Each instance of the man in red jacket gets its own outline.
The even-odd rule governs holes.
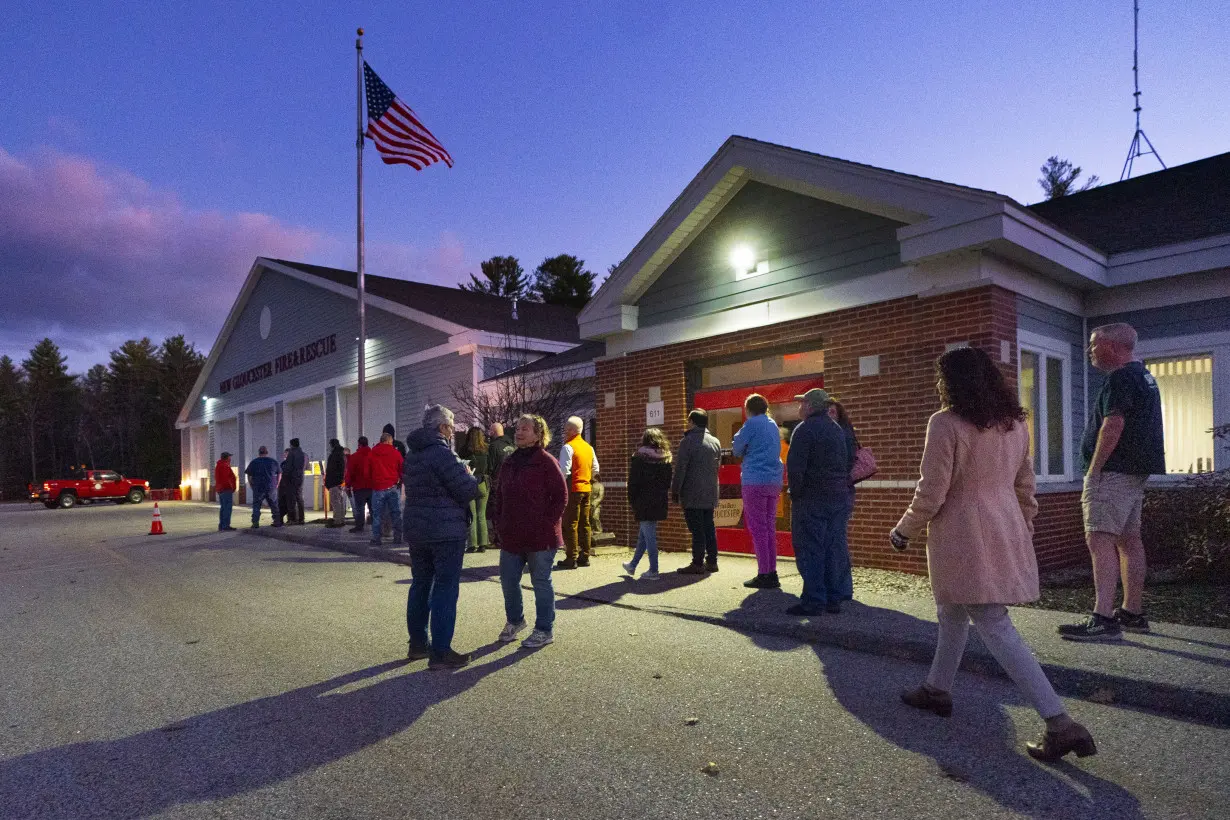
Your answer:
[[[372,489],[370,466],[371,449],[365,436],[358,438],[358,446],[355,452],[348,458],[346,483],[352,491],[353,500],[352,507],[355,519],[355,525],[350,531],[355,534],[364,532],[368,509],[371,501]]]
[[[214,476],[214,484],[220,506],[219,531],[234,531],[235,528],[231,526],[231,517],[233,505],[233,498],[237,483],[235,474],[230,464],[231,453],[223,452],[215,465]]]
[[[372,533],[369,545],[379,546],[381,542],[382,530],[381,516],[386,509],[390,512],[393,535],[392,544],[399,545],[403,542],[399,484],[404,460],[399,450],[394,447],[392,434],[386,431],[382,435],[379,444],[371,450],[370,463],[372,494]]]

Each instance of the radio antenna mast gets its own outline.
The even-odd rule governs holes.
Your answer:
[[[1138,65],[1139,0],[1134,0],[1134,34],[1133,67],[1136,128],[1129,149],[1121,175],[1120,181],[1127,180],[1131,175],[1135,158],[1150,154],[1154,155],[1163,169],[1167,167],[1141,127],[1140,120],[1141,107],[1140,102],[1141,91],[1139,86]],[[1146,145],[1148,150],[1143,150]]]

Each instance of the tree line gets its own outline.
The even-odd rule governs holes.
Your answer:
[[[585,269],[585,261],[572,255],[563,254],[545,259],[528,276],[516,256],[495,256],[481,263],[481,277],[471,274],[471,282],[459,284],[461,289],[473,292],[568,306],[580,310],[593,296],[596,274]]]
[[[0,356],[0,499],[22,497],[27,481],[35,484],[59,476],[72,467],[83,465],[88,469],[113,469],[125,475],[149,480],[152,487],[172,487],[180,484],[180,433],[174,426],[179,413],[203,366],[206,358],[179,334],[156,345],[147,338],[126,341],[110,354],[110,363],[93,365],[84,375],[71,375],[59,347],[48,337],[37,343],[19,366],[8,356]]]

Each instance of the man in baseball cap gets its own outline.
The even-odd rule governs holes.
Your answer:
[[[814,388],[794,397],[800,404],[799,415],[802,422],[793,430],[786,464],[791,498],[791,531],[798,569],[804,583],[800,602],[786,610],[790,615],[807,616],[840,612],[843,594],[840,588],[843,574],[839,565],[840,530],[846,526],[850,512],[850,474],[854,459],[853,443],[827,412],[827,406],[833,399],[826,390]]]
[[[215,466],[214,477],[214,486],[220,505],[218,530],[223,531],[232,531],[236,528],[231,526],[231,519],[233,504],[233,498],[237,483],[236,477],[230,463],[231,453],[227,452],[222,452]]]

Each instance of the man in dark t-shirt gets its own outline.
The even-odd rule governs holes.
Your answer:
[[[1108,375],[1092,406],[1082,443],[1082,461],[1085,472],[1082,507],[1087,543],[1092,556],[1096,594],[1095,610],[1085,622],[1060,626],[1058,632],[1068,640],[1113,641],[1121,639],[1123,630],[1146,633],[1150,628],[1143,612],[1142,598],[1146,564],[1141,532],[1141,510],[1145,483],[1149,475],[1166,473],[1160,391],[1155,379],[1134,355],[1137,333],[1130,325],[1121,323],[1094,328],[1089,348],[1092,365]],[[1115,590],[1121,576],[1124,591],[1123,606],[1113,610]]]

